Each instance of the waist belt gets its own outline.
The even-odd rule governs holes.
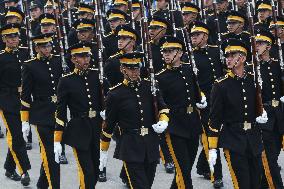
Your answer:
[[[170,112],[178,114],[191,114],[194,110],[196,108],[191,105],[190,105],[186,107],[174,108],[170,108]]]
[[[21,91],[21,87],[15,87],[11,88],[0,88],[1,93],[2,92],[13,93],[20,93]]]
[[[54,103],[58,102],[57,101],[57,96],[55,95],[51,96],[36,96],[34,97],[34,101],[50,101]]]
[[[121,129],[122,133],[134,134],[144,136],[150,134],[148,133],[152,133],[155,131],[151,128],[148,128],[142,127],[138,129]]]
[[[244,130],[245,131],[250,130],[255,127],[256,123],[254,122],[252,123],[246,122],[242,123],[236,123],[228,124],[234,126],[234,127],[238,127]]]
[[[280,101],[276,100],[270,100],[272,101],[268,101],[264,103],[263,104],[263,105],[275,107],[278,107],[280,103]]]
[[[89,110],[91,111],[83,112],[75,112],[71,113],[71,118],[76,118],[81,117],[81,118],[85,117],[94,118],[97,116],[97,112],[93,110]]]

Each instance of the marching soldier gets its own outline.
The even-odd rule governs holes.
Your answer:
[[[75,22],[78,18],[77,14],[76,14],[78,10],[78,8],[76,4],[76,0],[65,0],[63,1],[64,7],[64,9],[63,14],[62,12],[65,22],[66,25],[67,23],[70,28],[71,26],[71,24]],[[69,31],[66,32],[69,33]]]
[[[279,52],[279,45],[282,45],[281,46],[282,56],[284,53],[284,18],[282,17],[276,17],[276,22],[275,24],[271,17],[271,19],[269,27],[270,31],[274,36],[275,38],[278,37],[280,40],[280,44],[278,44],[276,40],[275,39],[274,43],[273,43],[270,51],[272,58],[274,58],[278,60],[283,60],[283,56],[281,59],[280,55],[281,55]],[[277,36],[276,35],[277,32]]]
[[[29,7],[31,17],[30,21],[31,27],[31,31],[33,36],[38,35],[40,32],[40,26],[39,17],[43,12],[40,6],[40,5],[36,4],[38,3],[34,1],[32,1],[30,5],[30,9]]]
[[[41,189],[44,188],[60,188],[60,166],[55,162],[54,157],[53,144],[54,138],[55,110],[55,105],[57,100],[56,91],[57,84],[63,72],[59,56],[51,54],[52,50],[52,34],[41,34],[33,38],[33,40],[37,54],[36,58],[26,61],[23,67],[22,76],[22,87],[21,102],[22,106],[21,111],[22,125],[27,125],[31,124],[36,126],[36,130],[39,140],[42,162],[39,179],[36,186]],[[31,98],[33,95],[33,101]]]
[[[267,112],[269,120],[266,124],[261,124],[263,145],[266,153],[271,177],[267,176],[266,175],[267,179],[272,179],[274,188],[284,188],[282,180],[278,163],[278,154],[280,153],[284,132],[284,118],[280,103],[284,103],[284,98],[283,94],[281,76],[282,78],[282,73],[280,65],[278,61],[270,57],[269,52],[274,39],[273,35],[268,31],[262,30],[257,32],[256,41],[256,48],[260,63],[260,70],[262,81],[262,99],[264,107]],[[262,188],[268,187],[264,177],[263,176]]]
[[[208,40],[210,33],[209,29],[207,25],[201,22],[195,22],[190,31],[191,40],[193,47],[193,57],[197,70],[197,78],[200,88],[205,95],[208,103],[210,103],[210,95],[213,83],[218,78],[222,76],[223,66],[220,59],[220,52],[218,47],[213,45],[208,45]],[[210,179],[211,175],[210,170],[207,159],[208,159],[208,150],[209,150],[207,137],[208,129],[209,114],[210,110],[208,106],[205,108],[200,110],[201,120],[203,127],[202,139],[203,149],[200,154],[198,159],[197,166],[197,173],[204,176],[205,178]],[[218,188],[223,187],[222,174],[222,167],[219,148],[218,151],[218,157],[217,162],[215,166],[215,170],[213,180],[213,184],[214,188]]]
[[[99,142],[102,120],[100,116],[100,111],[102,111],[102,101],[101,86],[99,78],[99,73],[97,69],[89,68],[91,57],[91,44],[78,43],[70,47],[69,50],[71,54],[71,61],[75,64],[75,68],[73,72],[62,77],[59,81],[57,89],[57,98],[56,122],[54,136],[54,145],[55,161],[59,164],[59,159],[62,149],[61,142],[72,147],[73,149],[78,168],[78,173],[80,180],[80,188],[94,189],[98,179],[100,150]],[[71,119],[67,124],[67,105],[70,110]]]
[[[184,2],[186,3],[180,3],[181,9],[183,20],[183,22],[185,26],[183,26],[189,29],[191,24],[195,22],[198,18],[200,10],[200,8],[196,5],[192,3],[188,2]]]
[[[174,163],[176,170],[174,179],[170,188],[193,188],[191,176],[191,171],[194,163],[198,148],[199,140],[199,136],[202,130],[199,114],[197,108],[202,109],[207,106],[206,97],[199,92],[191,65],[181,62],[181,58],[185,50],[183,42],[174,37],[166,36],[160,40],[161,50],[167,67],[158,73],[157,74],[157,79],[159,84],[159,88],[164,99],[170,110],[170,120],[168,129],[166,135],[166,141]],[[178,90],[179,95],[175,94]],[[202,96],[200,101],[200,95]]]
[[[261,156],[263,149],[260,127],[256,123],[266,123],[268,119],[267,114],[264,109],[262,115],[257,117],[256,109],[261,107],[256,107],[256,98],[257,94],[255,84],[254,75],[246,71],[244,67],[250,51],[244,43],[236,39],[231,39],[222,45],[226,59],[227,68],[231,70],[223,77],[217,79],[213,86],[211,94],[211,105],[209,127],[209,160],[210,169],[214,172],[214,165],[216,162],[217,157],[216,148],[223,148],[226,160],[228,165],[234,188],[251,189],[256,189],[260,188],[262,173],[262,162]]]
[[[1,82],[0,87],[0,116],[3,121],[7,131],[7,135],[8,151],[4,167],[6,170],[5,176],[13,180],[17,181],[21,180],[21,182],[24,186],[28,186],[30,182],[30,178],[27,171],[31,168],[30,162],[27,154],[25,141],[27,136],[29,133],[30,128],[26,126],[21,124],[20,109],[21,75],[21,69],[22,63],[30,56],[26,48],[19,47],[19,43],[20,25],[16,24],[8,24],[1,28],[1,34],[3,37],[3,41],[6,45],[5,50],[2,50],[0,54],[0,78]],[[17,166],[19,172],[21,176],[18,175],[15,170]]]
[[[123,82],[111,88],[107,96],[106,103],[106,128],[103,128],[101,140],[101,159],[106,161],[107,152],[113,131],[117,123],[118,124],[122,133],[120,137],[120,145],[117,145],[118,159],[122,160],[128,179],[129,185],[131,189],[141,188],[150,189],[153,183],[157,165],[159,158],[159,140],[158,133],[162,133],[167,127],[169,119],[167,115],[169,111],[159,94],[157,94],[157,111],[160,115],[155,115],[154,100],[151,89],[151,82],[140,78],[140,69],[142,65],[143,54],[139,53],[127,53],[120,56],[121,70],[124,76]],[[160,117],[159,120],[156,124],[156,116]]]
[[[268,19],[271,15],[272,17],[272,7],[270,1],[271,0],[259,0],[258,2],[257,0],[255,7],[256,5],[257,15],[257,21],[254,25],[255,28],[258,29],[266,29],[266,31],[269,27]]]
[[[128,15],[124,12],[120,10],[116,9],[111,9],[107,11],[106,16],[107,14],[107,19],[109,23],[111,30],[111,32],[103,37],[103,42],[105,53],[106,58],[108,58],[118,52],[118,39],[114,32],[117,26],[121,25],[125,25],[128,17]]]

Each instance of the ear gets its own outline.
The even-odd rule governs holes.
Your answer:
[[[2,40],[5,44],[6,40],[6,37],[4,36],[3,35]]]

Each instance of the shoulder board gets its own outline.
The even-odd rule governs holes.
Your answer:
[[[227,79],[228,77],[227,73],[226,75],[215,80],[215,82],[219,83]]]
[[[19,49],[28,49],[28,47],[24,46],[20,46]]]
[[[241,32],[244,33],[251,35],[250,34],[250,32],[246,31]]]
[[[59,57],[61,56],[57,54],[53,54],[54,55],[52,56]]]
[[[154,75],[156,75],[157,76],[161,74],[167,70],[165,68],[163,69]]]
[[[34,58],[24,61],[24,63],[29,63],[37,58],[35,56]]]
[[[150,82],[150,78],[145,78],[142,80]]]
[[[188,62],[182,62],[182,65],[190,65],[190,63]]]
[[[218,48],[218,46],[216,45],[206,45],[209,47]]]
[[[117,53],[109,57],[110,58],[116,58],[114,57],[118,56],[122,54],[121,52],[117,52]]]
[[[122,83],[118,83],[118,84],[108,89],[111,90],[112,90],[122,85]]]
[[[66,77],[74,74],[74,72],[69,73],[65,74],[61,77]]]
[[[109,33],[104,35],[103,37],[107,37],[113,34],[112,32]]]
[[[88,68],[93,71],[98,71],[100,69],[96,68]]]
[[[1,50],[0,53],[1,54],[5,53],[5,50]]]

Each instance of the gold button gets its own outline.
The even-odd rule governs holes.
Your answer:
[[[247,115],[247,113],[244,114]]]
[[[272,85],[272,89],[276,86]]]
[[[245,102],[247,98],[245,96],[244,98]]]

